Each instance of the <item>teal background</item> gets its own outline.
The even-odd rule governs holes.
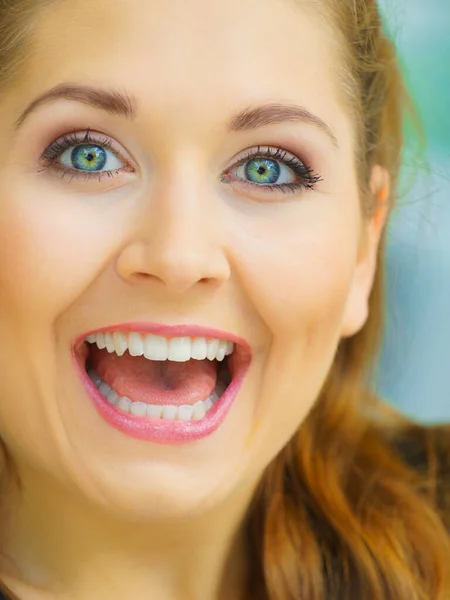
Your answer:
[[[400,202],[394,213],[388,234],[387,275],[388,310],[384,341],[376,382],[377,391],[389,401],[417,420],[428,422],[450,421],[450,0],[385,0],[380,2],[389,30],[399,49],[407,81],[420,113],[427,137],[425,157],[419,155],[413,139],[409,136],[403,170]]]

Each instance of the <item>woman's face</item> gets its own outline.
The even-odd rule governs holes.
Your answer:
[[[313,14],[286,0],[189,1],[139,0],[60,1],[37,21],[35,42],[23,77],[0,104],[0,330],[2,334],[0,432],[24,476],[29,467],[104,507],[143,518],[191,515],[217,505],[258,479],[263,469],[293,435],[313,405],[331,365],[340,338],[355,333],[364,323],[378,235],[362,220],[354,164],[351,117],[340,100],[332,33]],[[129,333],[158,335],[178,353],[185,342],[173,338],[218,338],[236,342],[234,355],[227,360],[233,384],[203,418],[173,419],[176,404],[188,406],[208,396],[216,384],[219,361],[181,356],[169,363],[123,353],[121,357],[81,342],[97,331],[116,332],[119,343],[132,344]],[[150,417],[149,408],[141,405],[130,415],[130,403],[102,399],[85,374],[85,360],[120,396],[157,406],[165,399],[165,418]]]

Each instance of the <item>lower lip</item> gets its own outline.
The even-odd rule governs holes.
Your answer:
[[[173,421],[158,419],[144,419],[119,411],[103,397],[89,377],[84,367],[80,362],[80,358],[74,353],[73,357],[76,363],[76,369],[88,394],[91,398],[101,417],[112,426],[126,435],[133,438],[165,445],[171,445],[184,444],[205,438],[217,430],[224,421],[242,385],[249,365],[240,368],[233,375],[232,381],[215,405],[210,409],[205,417],[198,421]]]

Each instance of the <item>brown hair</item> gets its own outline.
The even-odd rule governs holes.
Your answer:
[[[253,571],[249,587],[249,598],[263,600],[443,600],[450,595],[450,545],[447,522],[444,470],[450,475],[450,436],[445,428],[425,428],[408,421],[370,394],[367,378],[375,357],[383,324],[384,285],[383,258],[385,241],[382,237],[379,264],[370,300],[370,317],[361,332],[341,343],[327,380],[315,405],[295,436],[267,468],[251,509],[249,527]],[[393,191],[388,201],[393,205],[403,146],[402,125],[405,114],[412,108],[400,71],[394,46],[384,33],[376,0],[308,0],[320,17],[333,26],[338,41],[342,65],[340,87],[355,116],[356,158],[363,205],[369,215],[375,206],[368,189],[369,174],[373,165],[379,164],[390,172]],[[16,0],[0,4],[0,87],[11,84],[29,55],[35,10],[47,7],[53,0]]]
[[[450,474],[450,432],[448,427],[424,427],[409,421],[369,392],[368,380],[376,357],[384,322],[384,258],[385,238],[384,234],[380,245],[378,266],[370,301],[369,318],[363,329],[354,337],[342,341],[323,389],[312,410],[294,437],[267,469],[254,503],[251,521],[251,537],[255,558],[252,586],[263,600],[442,600],[450,598],[450,485],[445,481]],[[394,204],[402,155],[404,118],[409,115],[415,120],[416,116],[402,76],[395,47],[384,31],[379,10],[374,0],[310,0],[327,23],[332,25],[341,44],[341,88],[355,118],[358,175],[363,205],[369,216],[376,205],[369,192],[369,176],[373,166],[377,164],[387,169],[391,178],[390,210]]]

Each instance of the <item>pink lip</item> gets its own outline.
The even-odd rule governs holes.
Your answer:
[[[128,324],[112,325],[90,331],[77,338],[72,348],[72,355],[76,370],[88,394],[93,401],[98,412],[109,424],[128,436],[138,439],[169,445],[182,444],[199,440],[212,434],[224,421],[242,385],[251,361],[251,350],[249,344],[243,339],[233,334],[215,329],[199,326],[183,325],[171,326],[149,323],[126,323]],[[199,421],[171,421],[159,419],[145,419],[121,412],[107,402],[90,379],[85,370],[83,353],[84,341],[88,335],[110,331],[149,333],[169,338],[178,337],[198,337],[228,340],[236,344],[231,360],[232,381],[218,402],[208,413],[205,418]]]

